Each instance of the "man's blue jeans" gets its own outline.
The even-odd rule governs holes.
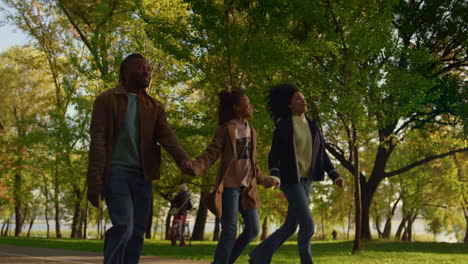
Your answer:
[[[150,181],[144,181],[142,171],[137,169],[113,167],[109,178],[106,184],[106,202],[111,222],[113,226],[106,231],[104,245],[104,264],[134,264],[138,263],[142,250],[147,221],[150,210],[152,186]]]
[[[312,264],[312,257],[310,241],[314,233],[314,224],[309,206],[309,197],[311,186],[311,181],[307,179],[301,179],[301,182],[297,184],[285,184],[280,186],[288,201],[288,210],[286,218],[282,226],[261,243],[249,254],[253,263],[258,264],[266,264],[271,262],[272,257],[275,252],[288,238],[294,234],[299,225],[298,239],[299,257],[300,255],[301,264]]]
[[[216,249],[213,264],[233,264],[248,244],[258,235],[259,231],[258,211],[256,209],[252,210],[243,210],[240,207],[242,192],[242,188],[224,188],[224,191],[222,195],[222,208],[221,226],[222,230]],[[239,210],[244,220],[244,229],[236,240],[237,230],[237,215]]]

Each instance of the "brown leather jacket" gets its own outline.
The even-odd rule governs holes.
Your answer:
[[[120,129],[122,127],[127,109],[127,97],[124,89],[120,84],[116,88],[110,89],[98,95],[94,103],[93,108],[90,130],[91,137],[87,177],[88,191],[104,195],[103,187],[110,172],[112,149],[117,140]],[[190,158],[187,154],[181,147],[177,139],[175,134],[168,124],[165,111],[163,105],[157,99],[153,98],[144,91],[139,93],[137,98],[139,107],[140,129],[140,152],[143,171],[145,180],[149,181],[160,178],[161,145],[172,155],[178,165]]]
[[[194,162],[194,170],[196,177],[213,165],[220,155],[222,157],[214,191],[207,202],[208,207],[219,219],[222,215],[222,194],[224,189],[223,180],[230,165],[235,159],[237,151],[236,150],[235,130],[234,125],[227,122],[216,128],[215,134],[210,144],[206,149]],[[259,199],[257,193],[257,184],[264,184],[265,177],[257,163],[257,150],[256,146],[257,140],[257,135],[255,130],[249,123],[252,133],[252,140],[253,148],[252,157],[254,165],[254,176],[249,185],[243,190],[242,195],[241,202],[243,210],[259,209]]]

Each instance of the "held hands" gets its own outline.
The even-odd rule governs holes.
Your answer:
[[[181,167],[180,167],[183,172],[183,173],[188,174],[194,176],[195,176],[194,165],[192,160],[187,160],[183,162],[182,161]]]
[[[341,188],[343,188],[344,184],[344,179],[342,178],[338,178],[335,182],[334,184]]]
[[[275,178],[270,176],[268,177],[264,180],[263,186],[264,184],[265,188],[268,188],[275,187],[276,190],[279,186],[280,188],[280,182]]]

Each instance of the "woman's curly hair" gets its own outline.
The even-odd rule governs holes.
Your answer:
[[[293,94],[299,91],[299,88],[293,83],[285,83],[274,86],[270,89],[269,95],[267,97],[267,104],[268,110],[274,122],[276,122],[280,119],[291,115],[291,111],[288,105],[290,104]]]

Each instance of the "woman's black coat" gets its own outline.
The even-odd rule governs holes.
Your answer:
[[[286,118],[282,118],[276,123],[272,141],[272,144],[268,159],[268,163],[270,171],[270,175],[279,177],[282,184],[292,184],[297,183],[300,181],[298,173],[298,169],[295,151],[294,134],[293,122],[291,116]],[[328,155],[325,150],[325,144],[323,138],[316,122],[306,117],[310,128],[313,142],[312,160],[311,169],[309,175],[302,176],[305,178],[309,178],[313,181],[324,181],[324,171],[326,171],[330,178],[334,181],[340,177],[330,160]]]

